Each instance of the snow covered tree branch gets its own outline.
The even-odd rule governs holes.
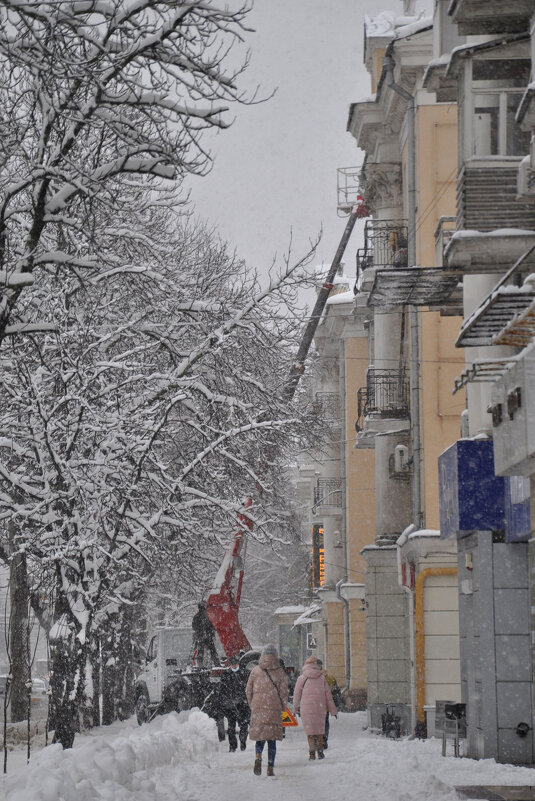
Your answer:
[[[230,11],[209,0],[194,2],[115,0],[100,2],[3,0],[0,11],[0,269],[9,275],[31,273],[41,264],[100,269],[109,265],[99,237],[123,203],[136,204],[141,189],[160,196],[168,203],[176,202],[185,174],[202,174],[210,167],[210,156],[202,145],[202,132],[209,128],[225,128],[229,123],[226,114],[233,102],[246,102],[236,83],[242,68],[226,70],[231,48],[241,41],[248,7]],[[11,281],[3,283],[0,304],[0,343],[24,285]],[[88,204],[92,206],[93,230],[90,238],[85,227]],[[117,180],[131,178],[118,194]]]
[[[127,254],[138,269],[102,277],[96,272],[81,283],[75,274],[59,276],[53,271],[25,294],[20,312],[30,324],[35,316],[54,322],[58,332],[41,337],[22,336],[0,352],[0,519],[17,527],[16,542],[29,555],[30,573],[36,585],[46,584],[51,602],[52,637],[61,643],[60,656],[71,665],[61,684],[66,715],[72,703],[81,704],[83,667],[91,642],[110,616],[119,614],[150,585],[154,592],[163,553],[190,586],[202,584],[221,543],[226,546],[245,498],[254,493],[255,537],[268,541],[283,504],[283,462],[292,437],[314,436],[308,421],[281,400],[280,388],[290,368],[300,318],[290,299],[308,259],[286,264],[267,289],[258,287],[246,269],[210,232],[199,227],[180,230],[176,218],[162,209],[147,224],[144,237],[109,241],[110,261]],[[152,247],[164,215],[169,233],[158,249]]]

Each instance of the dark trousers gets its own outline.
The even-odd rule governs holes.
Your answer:
[[[268,765],[274,765],[276,754],[276,740],[267,740],[268,746]],[[260,741],[256,741],[255,752],[260,755],[262,754],[266,740],[262,740]]]
[[[226,715],[228,723],[228,733],[229,747],[234,750],[237,749],[236,727],[238,726],[239,730],[239,740],[242,747],[246,745],[249,723],[250,713],[248,704],[240,704],[234,708],[227,711]]]
[[[325,720],[324,741],[324,748],[328,747],[327,746],[328,737],[329,733],[329,712],[327,711]]]
[[[200,641],[196,643],[196,648],[197,652],[196,659],[198,665],[202,668],[204,661],[204,655],[205,647],[207,647],[210,653],[212,664],[217,665],[219,664],[220,660],[213,640],[209,640],[205,641]]]

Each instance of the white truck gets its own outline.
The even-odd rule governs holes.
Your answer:
[[[222,673],[231,668],[220,665],[208,667],[197,667],[192,664],[192,643],[193,631],[190,627],[174,628],[161,627],[156,629],[149,642],[145,666],[136,678],[135,691],[137,720],[139,725],[150,720],[156,715],[174,711],[178,712],[196,707],[201,709],[217,721],[219,738],[223,740],[225,736],[224,723],[220,711],[220,702],[218,691]],[[240,653],[239,663],[242,668],[249,671],[258,663],[260,652],[257,648]]]
[[[192,700],[189,690],[191,682],[186,678],[191,664],[193,630],[189,627],[172,628],[168,627],[157,627],[148,645],[145,665],[136,679],[135,690],[137,720],[140,725],[154,716],[157,712],[190,708]]]

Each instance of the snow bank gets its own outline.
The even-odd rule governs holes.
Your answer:
[[[214,723],[204,713],[195,710],[177,715],[172,713],[140,728],[131,720],[81,735],[73,750],[64,752],[55,745],[32,757],[29,767],[22,764],[0,782],[0,799],[7,801],[157,801],[268,801],[284,797],[288,801],[316,798],[343,801],[458,801],[455,785],[535,785],[535,769],[497,764],[492,760],[455,759],[450,742],[447,757],[441,757],[441,741],[437,738],[426,740],[390,740],[366,730],[366,712],[342,713],[332,722],[326,760],[309,762],[306,738],[301,726],[287,730],[285,741],[278,744],[274,779],[253,774],[254,749],[249,741],[246,751],[229,754],[227,742],[218,743]]]
[[[30,743],[31,749],[44,747],[46,739],[46,708],[35,710],[31,710],[34,717],[30,723]],[[7,723],[6,730],[7,749],[10,751],[21,746],[26,746],[28,731],[28,725],[26,720],[15,723]],[[3,720],[1,724],[2,728],[0,734],[0,748],[4,749],[3,732]]]
[[[214,721],[198,709],[159,717],[140,728],[121,729],[120,736],[111,729],[109,734],[93,738],[81,737],[81,745],[65,751],[58,745],[51,745],[32,757],[27,769],[10,776],[9,772],[0,786],[5,801],[107,801],[124,801],[155,796],[157,789],[154,778],[155,768],[163,766],[173,767],[176,776],[180,779],[180,766],[186,772],[191,764],[207,768],[214,752],[219,749]]]

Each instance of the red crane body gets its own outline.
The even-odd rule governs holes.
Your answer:
[[[219,570],[214,581],[214,585],[207,599],[206,612],[218,635],[227,657],[237,656],[240,651],[251,651],[251,646],[238,620],[238,615],[243,579],[247,529],[252,530],[252,520],[244,514],[238,514],[239,525],[236,531],[233,541],[226,552]],[[247,499],[246,508],[251,506],[253,500]]]

